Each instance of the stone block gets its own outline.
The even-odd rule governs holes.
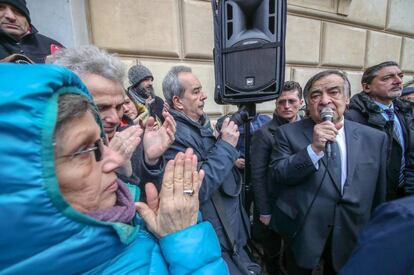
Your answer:
[[[366,31],[363,29],[342,25],[324,22],[322,42],[323,43],[322,50],[322,65],[334,66],[343,67],[341,66],[350,67],[362,68],[364,64],[364,56],[366,41]]]
[[[388,23],[385,29],[389,30],[411,34],[414,34],[414,19],[413,15],[414,7],[414,1],[410,0],[391,0],[389,5],[388,16]]]
[[[210,2],[203,1],[185,0],[183,3],[183,29],[184,51],[184,57],[189,58],[203,58],[212,59],[213,55],[214,40],[213,19]]]
[[[289,0],[288,3],[290,5],[296,6],[304,8],[309,9],[309,12],[312,12],[312,10],[323,11],[325,12],[336,13],[337,7],[337,1],[335,0]]]
[[[91,33],[93,44],[119,52],[146,55],[150,55],[176,57],[180,57],[181,43],[181,39],[179,29],[179,9],[176,1],[167,1],[159,0],[147,1],[125,0],[121,1],[113,0],[107,0],[103,1],[95,0],[90,0],[89,3]]]
[[[372,31],[368,31],[366,62],[365,67],[369,67],[385,61],[392,61],[399,62],[402,42],[402,37],[393,35]]]
[[[316,68],[303,68],[293,67],[292,70],[292,78],[291,80],[298,82],[301,86],[303,90],[304,88],[306,83],[311,77],[320,72],[326,69]]]
[[[346,71],[346,73],[350,82],[351,88],[351,97],[362,90],[361,81],[362,76],[363,72],[359,71]]]
[[[298,14],[303,14],[318,18],[328,18],[336,21],[351,22],[361,25],[372,26],[377,28],[384,29],[385,27],[387,15],[387,8],[388,0],[308,0],[288,0],[288,11]]]
[[[414,72],[414,39],[406,38],[404,38],[402,55],[400,64],[402,70],[407,71]]]
[[[344,20],[356,23],[362,25],[366,25],[376,27],[381,29],[385,28],[387,12],[387,8],[388,0],[368,0],[370,1],[363,0],[352,0],[347,18]]]
[[[314,20],[306,18],[288,15],[287,19],[286,42],[286,62],[290,63],[311,64],[319,64],[319,49],[321,33],[321,22],[317,20]]]

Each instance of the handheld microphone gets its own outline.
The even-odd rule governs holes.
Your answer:
[[[321,110],[320,114],[322,121],[333,121],[333,117],[334,113],[332,109],[329,107],[325,107]],[[329,159],[331,158],[332,151],[331,148],[331,142],[329,141],[326,142],[326,147],[325,151]]]

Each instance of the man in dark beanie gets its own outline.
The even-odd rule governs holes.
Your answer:
[[[46,56],[52,54],[57,50],[64,47],[59,42],[38,33],[38,32],[33,25],[31,25],[30,13],[26,5],[26,0],[0,0],[0,60],[14,54],[18,54],[25,55],[36,63],[44,63]]]
[[[149,113],[149,115],[154,117],[162,123],[163,122],[162,109],[163,111],[164,101],[160,97],[156,96],[154,91],[153,84],[154,77],[150,70],[146,67],[140,64],[138,64],[133,66],[129,69],[128,74],[129,81],[131,85],[128,89],[128,95],[138,104],[145,106]]]

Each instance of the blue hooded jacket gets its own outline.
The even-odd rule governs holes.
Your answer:
[[[70,206],[60,193],[55,172],[53,141],[53,134],[57,116],[58,96],[64,93],[76,93],[85,96],[92,102],[92,98],[86,88],[77,76],[64,68],[51,65],[28,65],[0,64],[0,252],[0,274],[72,274],[77,273],[110,274],[228,274],[227,267],[222,259],[219,244],[212,226],[206,222],[201,223],[164,237],[158,240],[146,230],[144,222],[136,215],[136,226],[121,223],[101,222],[80,213]],[[139,198],[139,188],[133,191],[133,197]],[[98,117],[97,122],[101,124]]]

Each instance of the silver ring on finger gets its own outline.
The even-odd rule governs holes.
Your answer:
[[[193,196],[194,192],[194,190],[192,189],[184,189],[183,192],[183,194],[189,196]]]

